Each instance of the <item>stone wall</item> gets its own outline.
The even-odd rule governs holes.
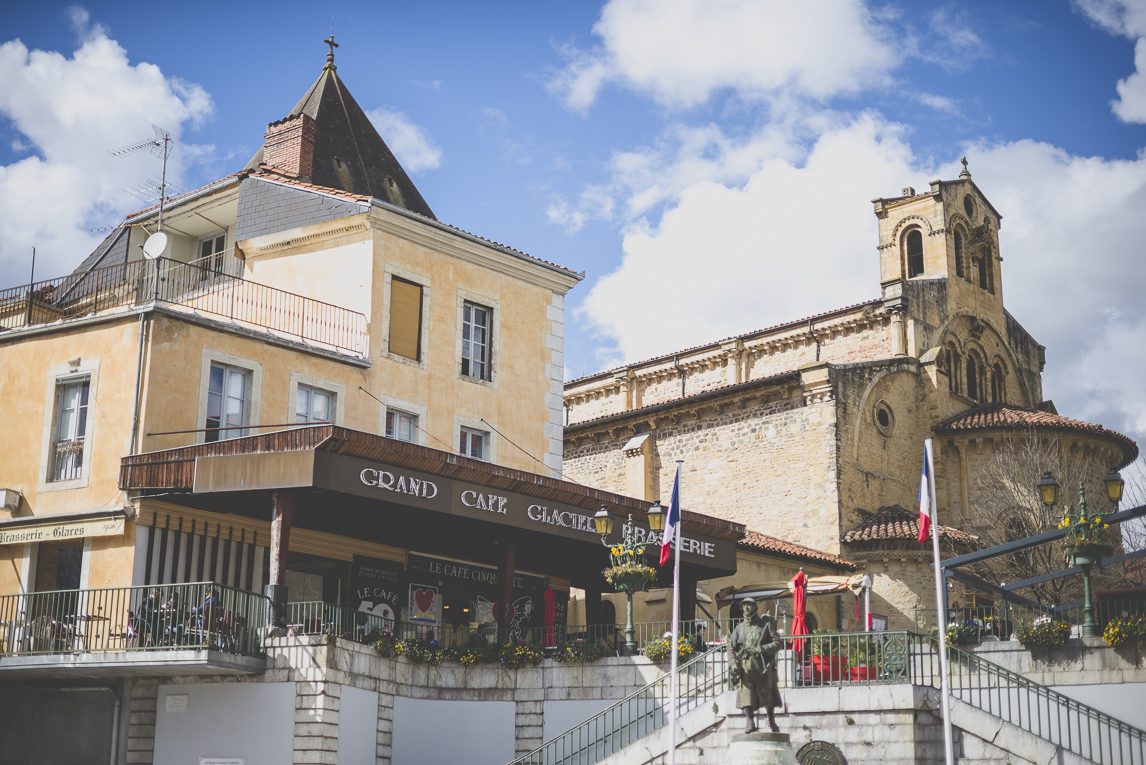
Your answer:
[[[128,736],[128,762],[147,765],[154,761],[157,714],[164,714],[165,687],[178,686],[181,693],[197,685],[287,683],[294,685],[293,763],[337,763],[339,754],[340,714],[344,688],[350,687],[378,694],[376,763],[389,765],[396,738],[403,733],[394,729],[395,698],[457,702],[508,702],[514,704],[513,729],[487,731],[486,735],[513,737],[515,757],[525,754],[542,745],[548,712],[564,730],[612,704],[663,675],[662,669],[643,657],[605,658],[589,664],[562,664],[546,659],[539,665],[512,670],[495,663],[465,667],[453,662],[437,666],[413,664],[408,658],[384,658],[373,647],[315,636],[273,639],[269,641],[266,673],[243,676],[179,676],[135,679],[132,687]],[[426,742],[427,761],[433,761],[432,742]],[[209,750],[210,736],[201,737]],[[571,713],[576,722],[565,725]]]
[[[869,303],[830,314],[744,335],[731,339],[572,381],[565,386],[566,424],[574,424],[685,398],[738,383],[768,378],[819,362],[842,364],[892,356],[891,317],[876,303]]]
[[[717,402],[693,412],[673,413],[669,418],[656,420],[654,431],[639,423],[635,430],[652,433],[652,469],[658,492],[651,499],[668,500],[676,459],[683,459],[682,490],[686,509],[743,523],[750,528],[831,553],[840,550],[835,495],[835,405],[830,401],[808,404],[801,393],[781,399],[745,405],[736,400]],[[578,438],[576,430],[566,436],[565,479],[613,491],[624,491],[626,474],[623,448],[635,429],[616,428],[612,434],[597,433],[591,438]]]

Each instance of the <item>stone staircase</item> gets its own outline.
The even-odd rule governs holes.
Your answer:
[[[798,680],[791,652],[782,652],[782,693],[786,707],[776,715],[781,730],[789,734],[796,749],[817,740],[839,747],[849,763],[877,765],[942,764],[944,760],[937,651],[928,638],[910,633],[888,633],[887,667],[881,667],[880,680],[869,682]],[[973,654],[951,648],[951,702],[956,760],[962,764],[1058,765],[1096,762],[1105,765],[1146,765],[1146,732]],[[670,735],[667,725],[667,677],[662,677],[618,704],[516,761],[513,765],[641,765],[666,762]],[[745,721],[726,682],[726,658],[721,654],[707,654],[682,665],[676,760],[680,765],[719,765],[726,761],[731,736],[744,730]]]

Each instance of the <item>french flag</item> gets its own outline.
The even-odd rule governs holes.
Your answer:
[[[668,508],[666,522],[662,537],[662,547],[660,559],[660,566],[664,566],[669,559],[672,545],[680,519],[680,474],[681,466],[678,462],[671,497]]]
[[[922,544],[929,538],[931,522],[930,515],[930,473],[927,454],[925,450],[921,477],[919,501],[920,509],[918,542]]]

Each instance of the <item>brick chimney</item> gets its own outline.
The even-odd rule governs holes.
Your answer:
[[[263,163],[287,174],[309,178],[312,172],[315,137],[315,121],[304,113],[271,123],[266,129],[264,143]]]

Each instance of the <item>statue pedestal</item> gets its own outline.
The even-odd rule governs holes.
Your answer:
[[[728,765],[799,765],[788,734],[757,731],[758,732],[735,734],[732,738],[729,751]]]

